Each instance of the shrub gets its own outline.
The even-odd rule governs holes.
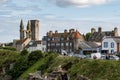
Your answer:
[[[37,50],[38,51],[34,51],[30,53],[28,57],[28,61],[36,61],[41,58],[43,57],[43,55],[41,51]]]
[[[25,49],[21,51],[21,55],[27,55],[28,53],[29,52]]]
[[[16,51],[16,48],[7,46],[5,47],[0,47],[0,49],[11,50],[12,51]]]

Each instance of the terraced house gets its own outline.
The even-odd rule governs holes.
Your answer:
[[[74,52],[75,52],[76,49],[77,51],[80,43],[80,41],[84,41],[84,37],[76,30],[76,31],[73,29],[68,30],[70,31],[64,30],[64,32],[62,33],[58,33],[58,31],[55,31],[54,33],[51,31],[47,32],[46,37],[47,35],[47,41],[46,39],[47,45],[46,43],[46,48],[48,52],[51,51],[58,52],[56,53],[61,53],[62,50],[64,50],[69,53]]]
[[[118,28],[116,26],[113,30],[109,31],[102,31],[102,28],[100,27],[99,27],[97,32],[95,28],[91,28],[91,34],[92,34],[90,38],[89,37],[88,41],[96,42],[100,42],[101,43],[103,38],[106,36],[110,36],[115,37],[119,36],[118,33]]]

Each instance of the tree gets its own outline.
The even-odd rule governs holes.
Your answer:
[[[90,33],[86,33],[85,38],[87,41],[88,41],[92,34],[89,32]]]
[[[21,55],[24,56],[22,55],[27,55],[29,52],[25,49],[21,51]]]
[[[36,50],[36,51],[31,52],[28,57],[28,61],[36,61],[41,58],[43,57],[43,55],[41,51],[40,50]]]

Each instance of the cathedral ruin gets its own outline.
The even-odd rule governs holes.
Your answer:
[[[34,41],[34,42],[39,40],[39,20],[28,20],[27,26],[25,31],[25,29],[24,25],[22,20],[21,19],[20,26],[20,39],[18,40],[13,40],[13,45],[16,49],[20,51],[24,49],[29,43],[30,41]]]

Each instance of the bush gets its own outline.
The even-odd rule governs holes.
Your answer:
[[[29,56],[28,57],[28,61],[36,61],[41,58],[43,57],[43,55],[41,51],[38,50],[36,51],[31,52]]]
[[[21,51],[21,55],[24,56],[22,55],[27,55],[29,52],[25,49]]]
[[[0,49],[11,50],[12,51],[16,51],[16,48],[7,46],[5,47],[0,47]]]

